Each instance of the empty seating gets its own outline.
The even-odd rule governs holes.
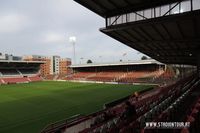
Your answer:
[[[29,77],[18,76],[17,78],[17,76],[5,77],[0,78],[0,84],[9,84],[20,83],[24,83],[37,81],[41,81],[43,79],[37,75]]]
[[[185,121],[188,122],[190,122],[190,126],[189,129],[182,129],[181,133],[185,133],[186,131],[192,133],[200,132],[199,126],[200,124],[200,98],[199,96],[192,106],[189,111]]]
[[[37,76],[32,76],[34,77],[28,77],[29,80],[33,82],[40,81],[42,80],[41,77]]]
[[[42,79],[37,75],[39,75],[40,69],[40,62],[34,62],[16,61],[3,61],[2,65],[0,69],[0,84],[8,84],[21,83],[25,83],[33,81],[39,81]]]
[[[13,77],[9,78],[1,78],[5,81],[3,82],[7,84],[20,83],[29,82],[29,80],[27,78],[23,77]]]
[[[147,74],[150,72],[144,71],[140,71],[138,72],[128,72],[124,77],[119,80],[119,82],[126,82],[131,83],[139,81],[140,78],[147,77]]]
[[[2,76],[19,76],[21,74],[15,69],[0,69],[0,74],[1,72]]]
[[[180,120],[179,114],[184,116],[184,112],[189,106],[192,99],[188,100],[188,99],[191,94],[200,83],[197,79],[192,76],[180,81],[164,87],[157,88],[139,95],[139,100],[135,100],[135,97],[131,97],[127,100],[132,104],[134,104],[136,108],[137,116],[132,118],[131,120],[121,119],[120,115],[124,112],[125,106],[124,102],[114,106],[106,109],[101,112],[99,112],[95,115],[91,114],[91,115],[84,117],[88,119],[79,123],[79,122],[71,127],[69,122],[64,126],[68,128],[64,129],[69,132],[69,129],[80,129],[78,133],[84,133],[95,132],[102,133],[106,132],[111,133],[117,133],[115,132],[123,133],[144,132],[148,131],[153,133],[155,130],[144,129],[145,125],[145,122],[160,121],[175,121]],[[200,106],[200,99],[197,99],[198,103],[195,104],[191,110],[190,118],[193,118],[193,121],[197,120],[199,112]],[[97,118],[102,116],[104,111],[112,113],[112,117],[107,120],[99,123],[94,124]],[[82,123],[82,128],[78,127]],[[88,125],[84,127],[83,125]],[[178,115],[178,120],[177,118]]]
[[[92,76],[87,78],[87,80],[97,81],[108,82],[112,82],[117,81],[115,80],[124,74],[124,72],[98,72],[100,73],[96,73],[96,75]]]
[[[86,78],[91,76],[96,74],[92,72],[78,72],[76,73],[72,74],[74,75],[68,75],[70,76],[66,77],[66,80],[82,80],[86,79]]]
[[[34,75],[38,73],[38,70],[36,69],[18,69],[19,72],[23,75]]]
[[[150,82],[150,83],[157,78],[163,74],[165,72],[162,70],[157,70],[153,71],[129,71],[131,72],[110,71],[92,72],[78,72],[71,75],[65,78],[67,80],[80,80],[93,81],[110,82],[130,83],[139,82]]]

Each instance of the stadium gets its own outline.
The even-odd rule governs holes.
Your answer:
[[[22,60],[0,60],[0,132],[5,133],[98,133],[158,133],[162,132],[167,133],[196,133],[200,132],[199,126],[200,122],[200,53],[199,55],[200,47],[200,0],[150,0],[146,1],[142,0],[74,0],[78,3],[105,19],[105,28],[101,28],[100,31],[105,34],[128,46],[145,54],[152,58],[147,60],[110,63],[102,63],[74,64],[70,65],[71,72],[63,75],[51,75],[45,76],[41,75],[41,66],[44,66],[45,61],[41,60]]]

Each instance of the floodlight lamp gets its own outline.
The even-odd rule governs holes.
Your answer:
[[[69,42],[74,43],[76,42],[76,37],[75,36],[71,36],[69,39]]]

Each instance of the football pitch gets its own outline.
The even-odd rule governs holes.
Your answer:
[[[69,117],[77,114],[81,114],[85,115],[102,109],[104,103],[107,103],[117,99],[122,98],[131,94],[135,91],[140,91],[148,88],[151,86],[137,85],[125,85],[103,84],[76,83],[66,82],[62,82],[47,81],[43,82],[39,82],[24,84],[4,85],[0,86],[0,133],[38,133],[48,124],[61,120],[65,119]]]

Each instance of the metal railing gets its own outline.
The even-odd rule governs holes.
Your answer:
[[[116,25],[131,22],[139,21],[144,20],[155,18],[162,17],[175,14],[180,14],[186,12],[194,11],[195,10],[199,10],[200,8],[200,0],[184,0],[175,3],[164,5],[156,7],[143,10],[133,12],[116,16],[111,17],[107,18],[106,19],[106,27],[114,25]]]

